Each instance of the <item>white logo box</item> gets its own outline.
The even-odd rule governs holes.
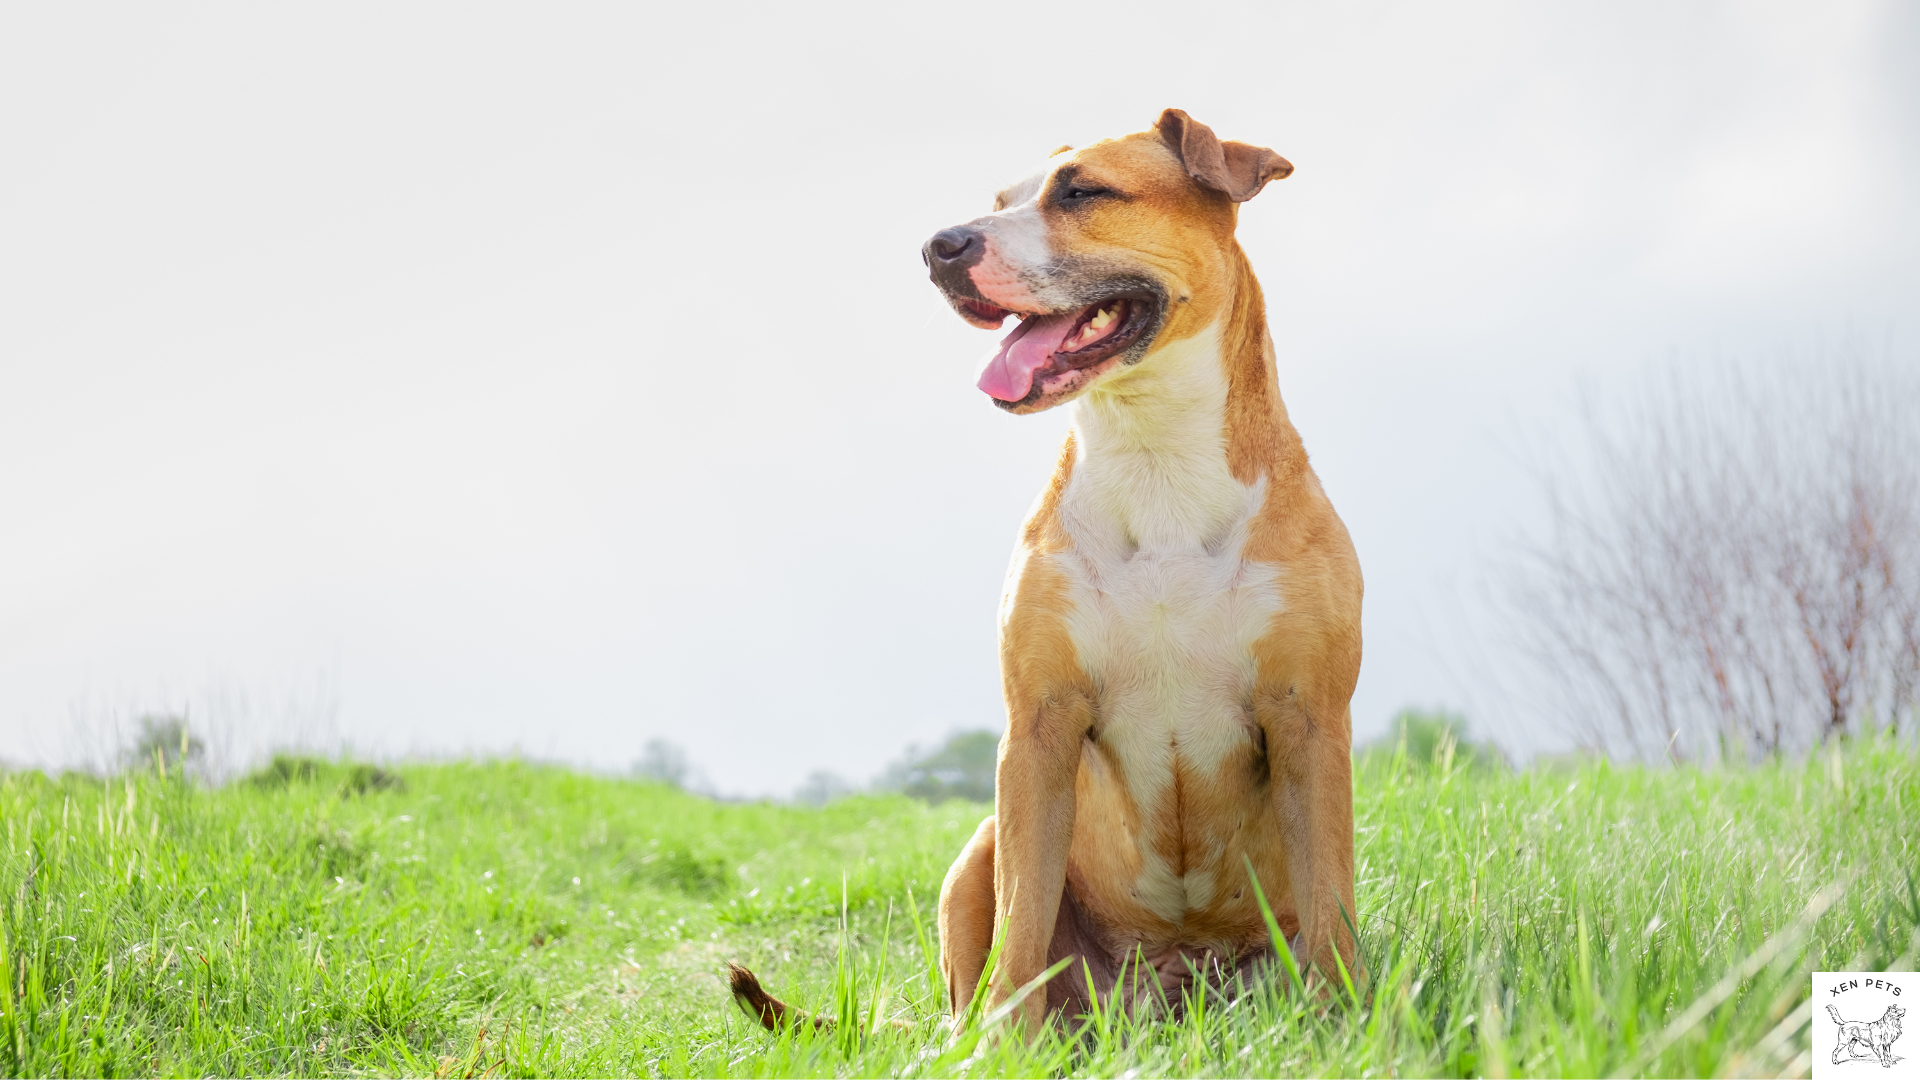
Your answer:
[[[1920,999],[1920,974],[1913,972],[1815,972],[1812,981],[1811,1020],[1811,1080],[1920,1080],[1920,1015],[1913,1011]]]

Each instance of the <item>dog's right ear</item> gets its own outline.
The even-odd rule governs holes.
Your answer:
[[[1204,187],[1226,194],[1234,202],[1244,202],[1258,194],[1269,180],[1285,178],[1293,171],[1293,165],[1274,151],[1239,142],[1219,140],[1210,128],[1177,109],[1166,109],[1155,125],[1162,139],[1181,161],[1190,176]]]

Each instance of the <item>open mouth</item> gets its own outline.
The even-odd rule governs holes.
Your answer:
[[[1153,304],[1146,296],[1127,294],[1111,296],[1084,307],[1060,313],[1024,315],[1019,325],[1001,341],[998,351],[988,360],[977,385],[1005,409],[1031,405],[1078,391],[1114,364],[1127,349],[1139,339],[1153,319]],[[987,322],[991,318],[985,311],[969,311]],[[994,311],[1003,316],[1009,313],[995,307]]]

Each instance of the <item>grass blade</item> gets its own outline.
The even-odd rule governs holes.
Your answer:
[[[1306,991],[1300,971],[1292,952],[1279,926],[1249,857],[1245,858],[1247,869],[1261,914],[1268,930],[1272,944],[1297,993],[1304,997]]]
[[[917,940],[925,966],[924,974],[931,994],[951,1008],[955,1003],[946,1000],[948,996],[944,974],[940,966],[938,952],[933,945],[917,906],[910,884],[906,889],[910,914],[913,920]]]
[[[886,975],[893,913],[893,904],[889,902],[879,946],[880,952],[876,975],[870,994],[870,1010],[865,1030],[870,1034],[879,1031],[880,1012],[884,996],[884,983]]]
[[[987,1015],[980,1026],[991,1029],[1004,1020],[1020,1007],[1027,997],[1045,985],[1072,963],[1074,957],[1070,956],[1057,961],[1018,989],[1004,1002]]]

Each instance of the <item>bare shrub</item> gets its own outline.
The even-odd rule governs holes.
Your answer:
[[[1709,369],[1669,369],[1634,399],[1609,407],[1587,400],[1582,466],[1543,477],[1549,524],[1544,540],[1529,544],[1504,583],[1512,631],[1583,743],[1610,754],[1682,759],[1749,758],[1804,749],[1842,732],[1914,724],[1920,669],[1920,385],[1910,370],[1850,355],[1823,364],[1725,365]]]

